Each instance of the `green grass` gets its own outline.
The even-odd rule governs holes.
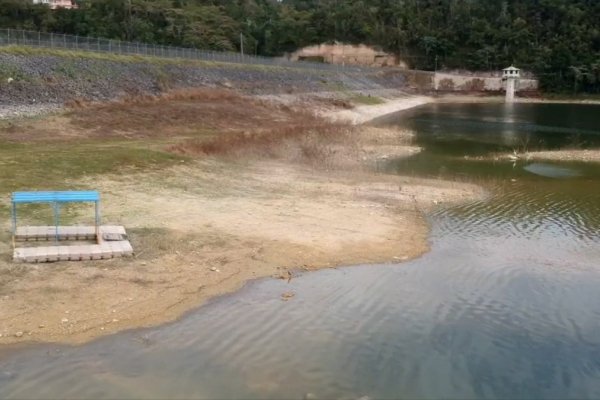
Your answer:
[[[354,103],[362,105],[377,105],[385,103],[381,98],[375,96],[371,96],[359,94],[351,97],[349,100]]]
[[[347,100],[355,104],[362,105],[378,105],[386,102],[380,98],[375,96],[365,95],[352,90],[347,87],[341,82],[335,82],[323,81],[322,83],[324,87],[333,92],[338,92],[348,99]]]
[[[136,147],[136,143],[114,143],[103,145],[98,143],[68,144],[20,144],[0,142],[0,217],[4,221],[8,221],[10,211],[8,207],[8,197],[10,192],[22,190],[65,190],[94,189],[93,184],[88,187],[75,183],[78,178],[91,177],[109,173],[128,173],[136,170],[158,168],[181,162],[186,158],[156,149]],[[21,215],[30,216],[38,221],[51,222],[52,211],[47,207],[31,206],[31,209],[19,210]],[[63,221],[68,221],[82,213],[81,205],[64,208]]]
[[[218,61],[195,60],[182,58],[172,58],[141,55],[129,55],[78,50],[70,50],[54,48],[49,48],[11,45],[0,47],[0,53],[27,56],[50,56],[77,59],[87,59],[125,63],[143,63],[159,65],[187,65],[208,68],[224,68],[248,70],[271,71],[283,71],[287,70],[298,71],[309,74],[320,74],[335,73],[335,71],[327,71],[272,65],[231,63]]]
[[[2,143],[0,153],[0,195],[19,190],[50,190],[73,189],[71,180],[88,176],[110,173],[163,166],[183,160],[181,156],[161,151],[127,145],[114,144],[103,146],[95,144],[30,144],[26,145]]]
[[[27,81],[29,77],[20,69],[13,65],[9,64],[0,62],[0,84],[5,84],[10,77],[14,80],[23,80]]]
[[[542,98],[549,100],[555,100],[578,101],[600,101],[600,94],[581,93],[577,94],[559,93],[543,93]]]
[[[117,54],[105,52],[98,52],[78,50],[68,50],[64,49],[36,47],[11,45],[9,46],[0,47],[0,53],[27,56],[38,56],[36,55],[63,57],[66,58],[81,58],[107,61],[131,63],[137,63],[141,62],[161,64],[168,64],[181,63],[185,61],[196,64],[203,65],[210,65],[214,63],[210,62],[197,60],[185,60],[173,58],[166,58],[150,56]]]
[[[345,86],[342,82],[337,82],[323,81],[322,83],[324,87],[333,92],[337,92],[348,93],[350,92],[350,89]]]

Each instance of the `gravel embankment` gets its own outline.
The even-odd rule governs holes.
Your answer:
[[[251,94],[259,95],[327,91],[366,91],[403,88],[407,85],[404,75],[399,71],[376,71],[371,74],[363,74],[284,68],[273,68],[251,65],[209,65],[107,60],[41,55],[19,55],[0,52],[0,118],[23,114],[37,113],[62,107],[68,100],[79,99],[102,101],[113,99],[124,95],[145,93],[156,94],[168,89],[191,87],[216,86],[233,88]]]

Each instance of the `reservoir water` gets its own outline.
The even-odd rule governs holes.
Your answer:
[[[414,130],[424,151],[419,155],[380,166],[385,172],[473,181],[487,186],[491,195],[484,200],[440,209],[430,215],[432,251],[419,259],[401,265],[359,266],[308,273],[290,282],[268,279],[252,282],[237,293],[214,300],[174,323],[156,328],[131,331],[98,340],[83,346],[36,345],[0,351],[0,398],[302,398],[309,393],[315,398],[553,398],[600,398],[600,164],[496,161],[490,154],[524,149],[589,148],[600,147],[600,107],[579,105],[493,104],[451,104],[425,106],[398,117],[387,117],[385,122]],[[281,301],[280,294],[291,291],[297,295],[288,302]]]

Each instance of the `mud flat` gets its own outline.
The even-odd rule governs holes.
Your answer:
[[[356,264],[397,263],[417,257],[428,251],[428,226],[422,214],[433,208],[484,197],[483,190],[472,184],[378,174],[371,169],[374,157],[409,155],[419,150],[410,144],[411,133],[353,126],[317,118],[319,104],[310,113],[229,93],[196,91],[160,97],[131,99],[117,104],[89,104],[43,119],[17,121],[0,129],[0,139],[12,145],[0,158],[8,174],[1,176],[4,199],[0,208],[3,234],[0,249],[0,345],[28,341],[79,343],[129,328],[149,326],[173,320],[207,300],[238,289],[249,280],[264,277],[291,279],[304,271]],[[125,225],[136,254],[132,259],[28,265],[11,263],[8,235],[8,192],[24,187],[39,189],[49,186],[99,189],[103,197],[103,222]],[[64,157],[58,157],[54,166],[31,164],[40,150],[50,151],[53,147],[70,149]],[[76,172],[68,163],[86,165],[87,173]],[[52,167],[56,176],[50,180],[45,172]],[[381,111],[360,114],[373,116]]]

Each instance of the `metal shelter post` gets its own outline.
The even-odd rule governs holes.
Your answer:
[[[100,200],[98,199],[95,203],[95,225],[96,239],[99,244],[101,240],[100,233],[100,228],[99,230],[100,224]]]
[[[16,204],[13,200],[12,203],[11,213],[12,221],[12,234],[13,250],[16,246],[16,239],[17,219],[17,213]]]
[[[59,240],[59,235],[60,215],[60,205],[58,202],[54,202],[53,205],[54,212],[55,232],[55,241],[58,242]]]

